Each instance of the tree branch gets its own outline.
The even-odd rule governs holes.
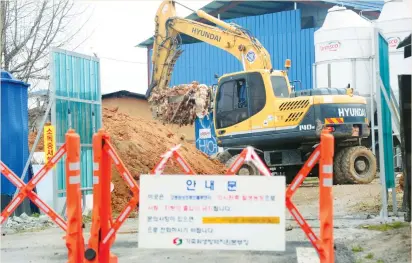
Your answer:
[[[47,4],[47,1],[43,1],[42,6],[37,17],[34,22],[33,26],[30,28],[29,32],[23,40],[23,41],[16,46],[9,52],[5,58],[6,61],[11,59],[14,56],[26,45],[28,41],[32,38],[34,30],[38,23],[40,23],[40,21],[43,15],[44,10]]]
[[[49,64],[48,51],[51,46],[63,46],[74,38],[89,20],[88,20],[67,37],[60,39],[66,33],[66,29],[78,14],[83,14],[83,12],[72,14],[74,4],[69,0],[54,0],[53,2],[46,0],[39,2],[35,0],[15,0],[5,2],[1,1],[1,8],[2,20],[6,26],[2,28],[3,36],[1,40],[2,47],[1,54],[4,59],[2,62],[2,67],[12,73],[17,78],[27,82],[31,79],[48,79],[46,70]]]

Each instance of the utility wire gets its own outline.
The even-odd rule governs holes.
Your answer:
[[[121,62],[123,62],[137,64],[142,64],[147,65],[147,62],[143,62],[133,61],[123,60],[114,58],[106,57],[99,57],[101,56],[97,57],[101,59],[111,60]]]
[[[177,4],[193,12],[194,13],[196,13],[196,11],[178,2],[174,2]]]

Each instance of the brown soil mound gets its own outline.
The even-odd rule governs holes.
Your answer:
[[[148,174],[160,159],[161,155],[177,144],[182,144],[179,151],[192,168],[198,174],[224,174],[225,170],[224,165],[217,161],[210,160],[207,155],[196,149],[195,145],[185,142],[183,138],[175,134],[165,126],[154,120],[148,120],[141,118],[130,117],[129,115],[118,112],[117,109],[111,109],[103,108],[103,124],[106,131],[110,134],[112,143],[126,167],[138,182],[139,174]],[[115,186],[112,196],[113,211],[118,212],[124,208],[130,198],[131,192],[113,165],[112,181]],[[176,163],[169,161],[164,172],[166,174],[182,174],[182,172]]]
[[[404,189],[404,177],[402,172],[399,177],[399,187],[400,191],[403,191]]]
[[[182,144],[179,151],[192,168],[198,174],[224,174],[225,170],[224,165],[217,161],[210,160],[207,155],[196,149],[195,145],[184,141],[184,136],[176,134],[158,121],[134,117],[128,115],[117,111],[117,109],[112,109],[104,108],[102,112],[104,129],[110,134],[112,145],[116,148],[116,152],[137,182],[140,174],[146,174],[150,172],[161,158],[160,156],[174,146],[178,144]],[[125,207],[131,196],[131,192],[113,165],[112,170],[112,181],[115,186],[112,196],[112,206],[114,212],[119,212]],[[166,174],[183,174],[179,166],[171,160],[168,163],[164,172]],[[37,134],[32,132],[29,136],[29,142],[30,148],[34,143]],[[43,151],[43,135],[37,145],[37,151]]]

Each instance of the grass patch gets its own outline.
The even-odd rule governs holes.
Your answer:
[[[40,227],[34,228],[22,229],[24,228],[14,229],[16,234],[17,233],[23,233],[34,232],[38,232],[44,230],[45,230],[49,227],[43,226]]]
[[[383,263],[385,262],[381,259],[379,259],[375,262],[378,263]]]
[[[37,218],[41,217],[40,216],[40,214],[38,213],[34,213],[30,216]]]
[[[373,253],[369,253],[364,257],[367,259],[373,259],[374,257]]]
[[[363,252],[363,248],[361,246],[357,245],[352,247],[352,252],[356,253],[361,252]]]
[[[305,180],[307,182],[316,182],[320,179],[317,177],[306,177]]]
[[[409,225],[409,224],[405,222],[394,222],[392,223],[388,223],[376,225],[369,225],[362,227],[369,230],[371,230],[379,231],[383,232],[395,229],[397,229],[410,226]]]

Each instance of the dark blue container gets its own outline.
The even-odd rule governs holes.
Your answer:
[[[24,167],[29,155],[28,142],[28,87],[31,85],[13,78],[11,74],[2,70],[1,73],[1,91],[0,95],[1,109],[0,114],[1,118],[0,135],[1,143],[0,156],[0,160],[12,170],[19,178],[22,174]],[[2,174],[1,179],[1,194],[3,198],[6,195],[12,196],[17,188],[11,183]],[[26,175],[25,182],[28,182],[29,176]]]

